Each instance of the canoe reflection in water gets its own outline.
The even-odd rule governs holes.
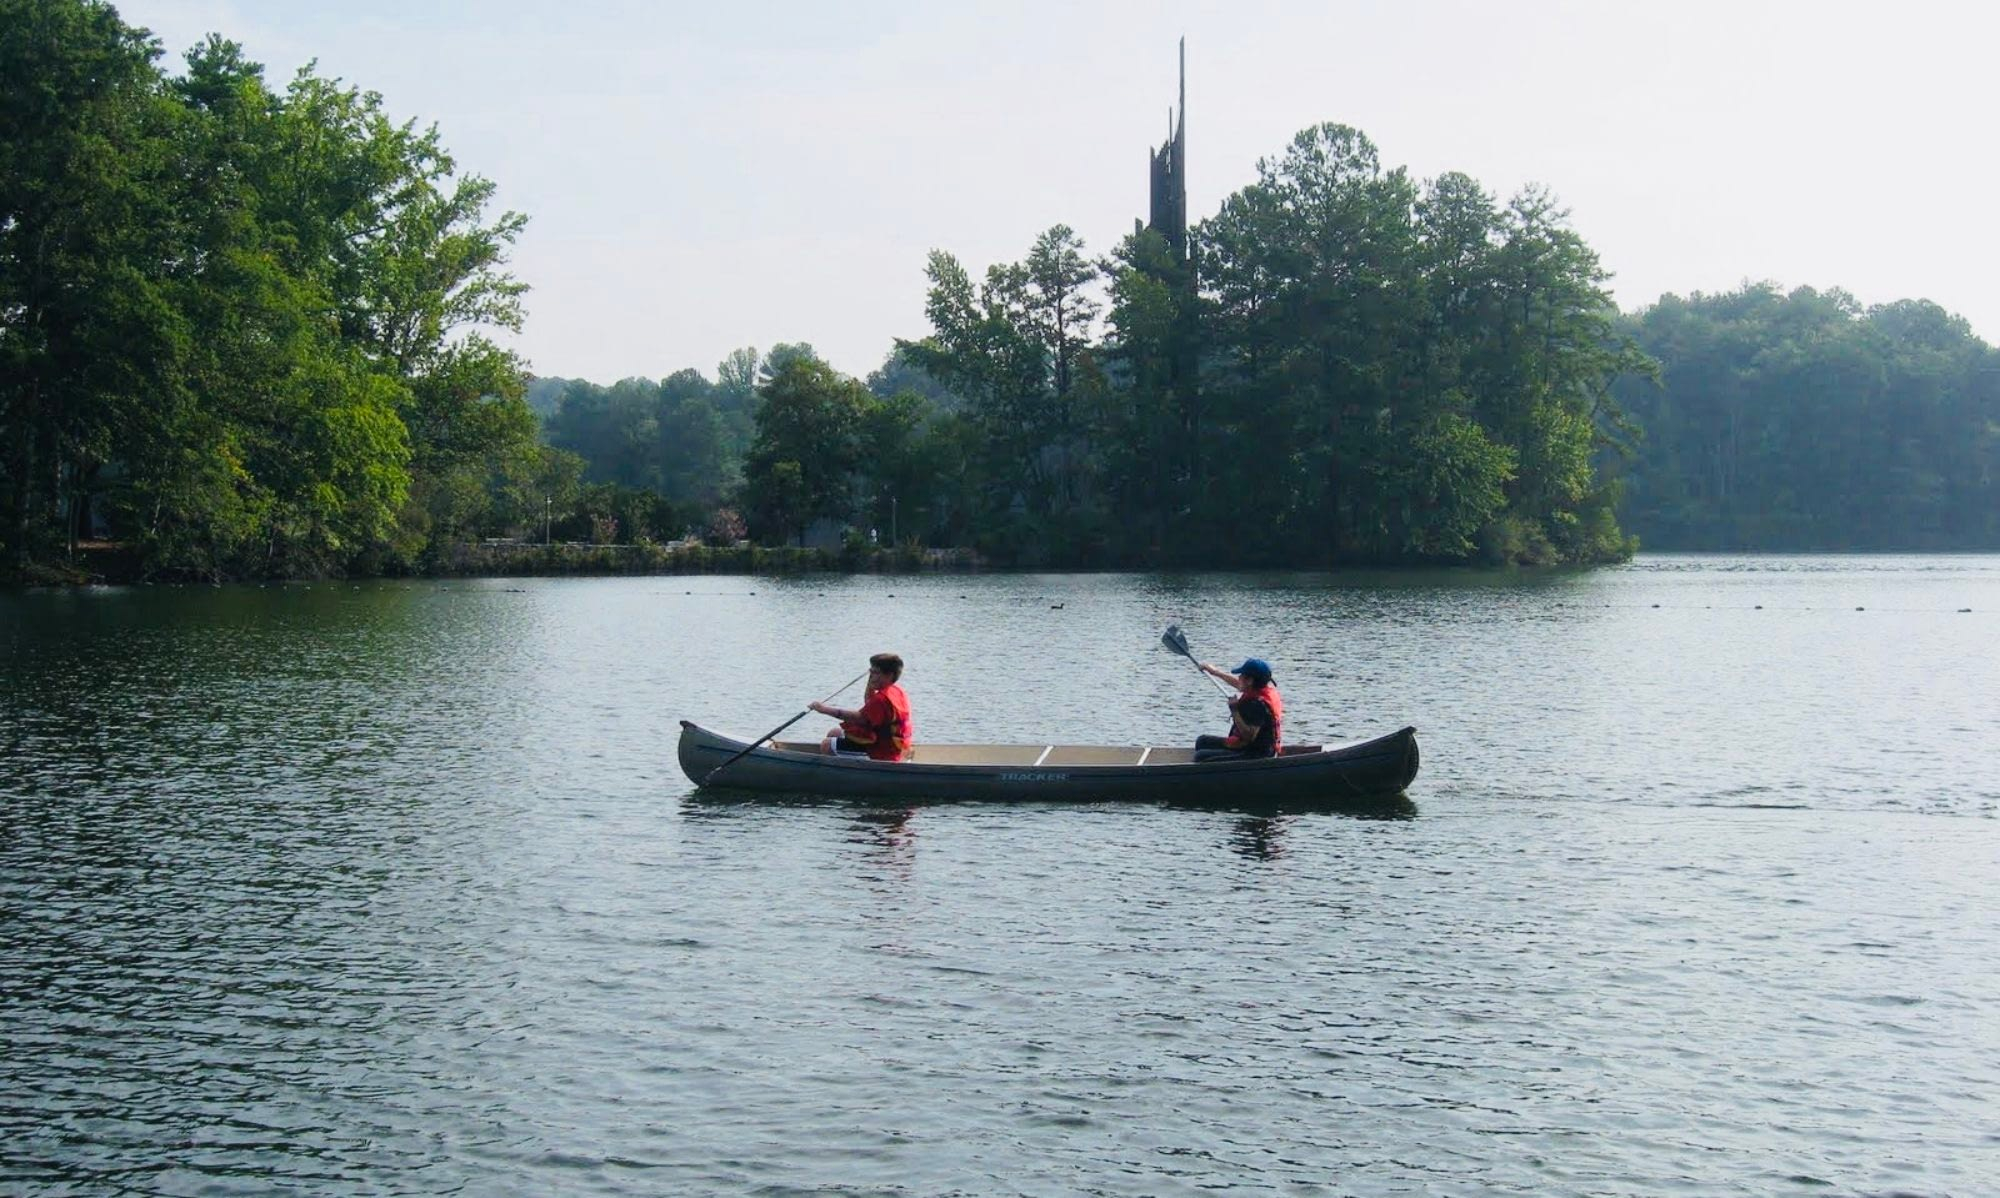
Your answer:
[[[887,808],[871,800],[812,794],[783,794],[701,789],[685,799],[692,814],[716,819],[731,810],[767,809],[776,806],[849,812],[846,841],[864,849],[877,864],[892,866],[896,875],[903,875],[913,865],[918,841],[916,818],[921,810],[963,805],[965,800],[918,801]],[[1404,795],[1387,798],[1250,803],[1210,802],[1181,800],[1144,804],[1117,804],[1123,807],[1143,806],[1238,816],[1230,827],[1226,842],[1230,850],[1252,861],[1271,862],[1286,856],[1286,834],[1300,816],[1327,815],[1349,819],[1404,821],[1416,818],[1418,808]],[[1115,805],[1077,801],[1055,805],[1072,809],[1110,809]]]
[[[1271,861],[1283,856],[1285,851],[1280,835],[1292,817],[1287,816],[1268,816],[1254,815],[1245,817],[1236,824],[1231,837],[1231,847],[1245,857],[1260,861]]]
[[[910,826],[916,812],[913,807],[873,808],[855,812],[851,841],[897,852],[909,850],[915,842],[915,829]]]

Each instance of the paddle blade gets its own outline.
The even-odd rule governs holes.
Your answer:
[[[1169,625],[1162,637],[1162,644],[1175,654],[1194,659],[1185,636],[1178,625]]]

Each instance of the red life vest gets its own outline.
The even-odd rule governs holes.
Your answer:
[[[1237,702],[1253,699],[1263,702],[1270,710],[1270,725],[1268,729],[1271,755],[1275,756],[1282,751],[1282,729],[1283,707],[1281,697],[1276,687],[1268,682],[1243,692]],[[1233,727],[1226,743],[1232,748],[1250,748],[1253,742],[1245,742]],[[1264,735],[1260,733],[1257,739],[1261,742]]]
[[[913,722],[908,698],[898,685],[891,682],[869,696],[860,710],[861,721],[842,723],[843,731],[849,741],[866,746],[868,756],[874,760],[899,761],[907,757],[913,744]]]

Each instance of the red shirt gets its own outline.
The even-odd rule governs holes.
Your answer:
[[[860,710],[861,723],[842,725],[849,739],[867,746],[867,754],[872,760],[899,761],[907,757],[913,744],[913,724],[908,698],[898,684],[885,685],[869,695]]]

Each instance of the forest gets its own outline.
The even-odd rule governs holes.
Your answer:
[[[391,116],[379,95],[304,70],[279,87],[231,41],[211,35],[170,72],[159,44],[96,0],[0,0],[0,568],[15,579],[76,577],[79,548],[116,545],[140,578],[207,580],[431,571],[454,545],[484,541],[966,547],[993,564],[1090,568],[1599,563],[1651,549],[2000,549],[2000,356],[1956,316],[1916,299],[1866,308],[1844,292],[1755,285],[1618,312],[1603,264],[1543,188],[1500,199],[1463,173],[1417,181],[1347,125],[1308,126],[1177,244],[1145,226],[1105,250],[1052,226],[1014,262],[969,266],[942,248],[921,265],[928,328],[893,343],[866,379],[841,374],[804,340],[733,351],[714,367],[608,382],[535,375],[495,338],[524,327],[526,285],[507,269],[527,216],[493,211],[494,183],[457,167],[437,130]]]
[[[1622,330],[1661,364],[1660,384],[1622,381],[1615,393],[1630,422],[1643,432],[1632,457],[1614,464],[1627,483],[1623,518],[1649,548],[1703,550],[2000,551],[2000,352],[1975,337],[1965,321],[1924,300],[1907,300],[1864,308],[1843,291],[1800,288],[1787,294],[1762,283],[1717,296],[1667,297],[1622,321]]]
[[[785,360],[813,358],[808,344],[735,353],[712,385],[696,371],[602,388],[558,380],[546,391],[551,440],[583,456],[590,477],[699,506],[735,496],[762,537],[778,541],[818,519],[935,544],[971,544],[1004,561],[1143,565],[1321,565],[1345,562],[1584,562],[1614,559],[1632,548],[1726,551],[1992,551],[2000,548],[2000,356],[1961,319],[1922,299],[1864,307],[1845,291],[1749,284],[1727,294],[1672,296],[1622,316],[1603,303],[1596,261],[1535,192],[1497,210],[1470,179],[1447,176],[1416,197],[1367,159],[1329,172],[1351,191],[1312,209],[1380,220],[1319,233],[1332,244],[1376,247],[1376,255],[1279,269],[1246,264],[1260,243],[1220,217],[1194,230],[1197,260],[1211,268],[1198,295],[1177,288],[1168,249],[1144,229],[1099,263],[1061,226],[1039,237],[1021,262],[991,267],[978,287],[948,253],[930,260],[932,336],[900,345],[860,386],[823,371],[790,387],[753,459],[759,396]],[[1347,153],[1373,156],[1360,134],[1331,126],[1306,132],[1260,184],[1225,203],[1223,216],[1259,211],[1268,245],[1312,244],[1308,217],[1267,194]],[[1423,268],[1375,291],[1315,300],[1310,288],[1365,274],[1384,258]],[[1171,386],[1172,355],[1191,341],[1199,345],[1198,389],[1190,396]],[[1229,308],[1232,278],[1270,288],[1270,301]],[[1110,293],[1101,335],[1091,286]],[[1438,310],[1407,306],[1442,294],[1455,299]]]
[[[547,495],[576,479],[583,463],[545,448],[524,395],[522,364],[487,334],[521,326],[523,286],[504,267],[526,218],[490,210],[494,184],[458,170],[436,131],[391,118],[378,95],[305,71],[275,89],[236,44],[214,35],[191,50],[180,73],[163,72],[157,43],[106,5],[78,0],[0,0],[0,550],[12,575],[33,578],[68,561],[78,541],[109,537],[129,547],[147,578],[277,577],[419,569],[433,545],[544,516]]]
[[[927,545],[971,546],[999,564],[1082,566],[1328,566],[1351,563],[1582,563],[1622,559],[1633,547],[1616,522],[1616,486],[1599,476],[1598,457],[1624,441],[1611,387],[1621,376],[1653,369],[1619,325],[1598,260],[1547,194],[1534,189],[1501,204],[1463,174],[1420,184],[1380,164],[1377,149],[1356,129],[1328,124],[1307,129],[1192,233],[1186,257],[1145,227],[1099,258],[1065,225],[1039,234],[1021,260],[974,273],[944,250],[927,261],[929,334],[899,342],[866,381],[843,376],[802,344],[734,355],[713,383],[693,370],[604,388],[573,381],[557,395],[546,425],[550,444],[579,454],[591,479],[695,504],[731,499],[754,538],[801,541],[815,524]]]

